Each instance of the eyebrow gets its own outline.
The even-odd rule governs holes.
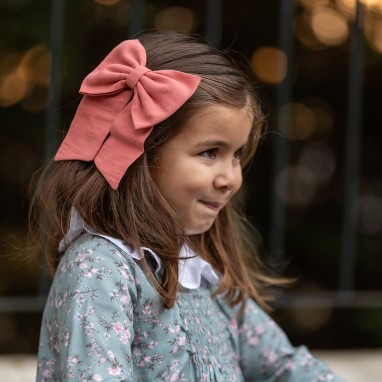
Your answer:
[[[230,145],[226,142],[219,140],[207,140],[202,142],[201,142],[196,145],[199,147],[206,147],[211,146],[226,147]]]
[[[197,144],[198,149],[199,148],[210,147],[219,147],[226,148],[230,146],[230,144],[224,141],[218,140],[207,140]],[[247,142],[241,146],[240,147],[240,148],[244,148],[246,147],[248,142]]]

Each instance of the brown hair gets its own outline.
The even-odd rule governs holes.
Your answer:
[[[160,285],[155,279],[144,257],[142,264],[168,309],[174,304],[178,287],[178,258],[181,245],[188,243],[222,275],[217,293],[223,293],[229,304],[244,303],[248,296],[254,297],[261,305],[266,306],[265,301],[264,287],[278,281],[266,276],[260,264],[247,223],[234,200],[230,201],[220,212],[211,229],[200,235],[187,236],[173,209],[165,202],[152,177],[155,162],[162,147],[182,127],[183,123],[201,108],[217,102],[239,108],[248,107],[253,116],[253,124],[247,149],[242,160],[244,167],[253,156],[262,131],[263,115],[251,83],[226,55],[194,37],[170,31],[162,31],[142,35],[139,39],[147,53],[147,67],[152,70],[171,69],[199,75],[202,79],[195,93],[176,113],[155,127],[145,143],[145,151],[126,172],[117,190],[111,188],[92,162],[73,161],[51,162],[43,169],[34,186],[30,211],[30,228],[46,258],[50,271],[54,273],[60,259],[58,245],[68,230],[70,210],[73,206],[91,227],[99,233],[122,239],[137,250],[141,247],[149,247],[161,257],[164,273]]]

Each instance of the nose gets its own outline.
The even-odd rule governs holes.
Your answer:
[[[219,189],[224,192],[231,191],[236,192],[240,188],[242,181],[242,170],[240,164],[234,163],[222,163],[222,165],[219,169],[214,179],[214,184],[215,188]]]

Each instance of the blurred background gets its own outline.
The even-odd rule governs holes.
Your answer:
[[[26,234],[28,199],[28,184],[35,170],[55,152],[63,131],[68,128],[79,100],[78,90],[83,79],[115,45],[143,30],[155,29],[173,29],[205,35],[211,43],[221,48],[232,50],[238,65],[252,70],[267,119],[267,129],[254,162],[245,179],[245,195],[249,217],[262,236],[270,262],[278,273],[299,278],[294,286],[281,294],[274,304],[274,317],[286,331],[294,344],[304,344],[314,349],[376,349],[382,346],[382,117],[382,0],[237,0],[233,1],[213,0],[83,0],[79,1],[47,0],[1,0],[0,5],[0,147],[0,354],[36,353],[42,311],[49,286],[49,280],[37,261],[29,261],[19,251]]]

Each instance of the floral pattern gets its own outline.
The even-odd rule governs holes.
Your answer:
[[[51,288],[43,317],[38,358],[37,381],[138,381],[174,381],[178,382],[205,381],[276,381],[337,382],[342,380],[331,372],[321,361],[313,357],[304,347],[294,348],[279,327],[252,300],[248,301],[244,314],[237,319],[238,308],[231,308],[219,297],[213,297],[214,287],[204,280],[198,289],[180,288],[175,306],[169,310],[164,308],[158,295],[147,279],[139,263],[106,239],[86,233],[76,240],[67,250],[61,261]]]

